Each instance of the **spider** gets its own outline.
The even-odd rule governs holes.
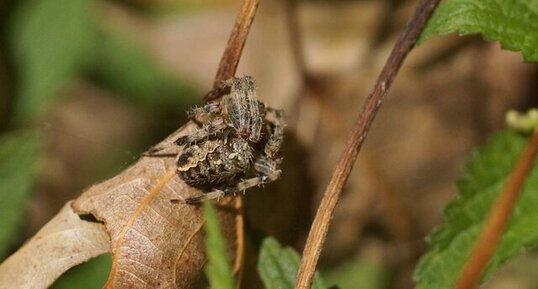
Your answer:
[[[280,166],[282,159],[279,155],[284,135],[284,119],[282,111],[267,107],[257,99],[256,90],[251,76],[233,77],[223,83],[230,88],[230,93],[224,96],[220,102],[211,102],[202,107],[197,107],[188,112],[188,116],[200,127],[191,134],[179,138],[174,142],[185,149],[176,158],[177,172],[187,184],[205,190],[206,194],[186,199],[186,203],[193,204],[208,199],[213,199],[243,191],[252,187],[269,183],[279,178],[281,174]]]

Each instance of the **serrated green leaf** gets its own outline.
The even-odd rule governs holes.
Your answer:
[[[93,11],[92,0],[30,0],[23,3],[14,20],[12,31],[12,45],[15,57],[14,61],[21,77],[21,83],[16,111],[16,117],[19,121],[31,119],[46,109],[48,105],[59,94],[60,90],[68,81],[72,79],[86,61],[87,54],[95,42],[94,35],[94,26],[91,19]]]
[[[534,0],[520,0],[516,1],[496,0],[445,0],[438,7],[419,38],[418,43],[421,43],[433,36],[457,32],[462,35],[475,34],[480,33],[486,41],[499,41],[504,49],[515,51],[521,51],[526,61],[538,61],[538,1]]]
[[[275,238],[265,238],[262,244],[257,268],[266,289],[293,289],[295,284],[296,276],[298,271],[300,260],[299,254],[293,249],[289,247],[283,248]],[[312,289],[323,289],[327,288],[318,273],[316,273],[313,280]]]
[[[42,147],[42,139],[36,132],[24,132],[15,134],[5,135],[0,137],[0,260],[5,254],[7,249],[22,221],[25,211],[24,206],[31,192],[31,189],[36,178],[38,167],[38,161]]]
[[[112,265],[112,259],[110,254],[104,254],[72,268],[61,276],[57,281],[55,281],[51,287],[53,289],[69,289],[73,288],[82,289],[91,289],[102,288],[106,282]]]
[[[208,263],[205,271],[212,289],[235,289],[233,274],[226,250],[226,244],[221,232],[217,214],[210,202],[204,202],[204,215],[206,222],[205,226],[206,228],[206,248],[208,259]]]
[[[507,178],[525,145],[528,138],[513,131],[507,131],[493,136],[484,147],[474,154],[466,166],[465,175],[458,183],[459,195],[446,207],[445,212],[447,221],[430,235],[429,240],[432,250],[423,257],[415,272],[416,288],[441,289],[451,288],[459,274],[473,247],[484,221],[488,214],[491,206],[498,196]],[[538,230],[534,230],[538,225],[538,168],[534,167],[527,180],[505,232],[483,278],[483,282],[509,258],[529,248],[534,247],[538,244]]]

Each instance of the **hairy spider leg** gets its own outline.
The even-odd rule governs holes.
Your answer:
[[[201,107],[195,107],[187,111],[187,115],[199,128],[203,127],[204,123],[209,119],[213,118],[221,113],[221,108],[219,102],[210,102]]]
[[[189,118],[197,118],[198,116],[202,116],[211,117],[221,112],[220,106],[218,102],[211,102],[201,107],[195,107],[186,112]]]
[[[238,134],[243,135],[248,135],[250,131],[250,120],[251,116],[245,91],[246,90],[244,77],[242,78],[235,77],[228,81],[228,82],[231,87],[230,94],[223,97],[222,101],[223,109],[224,109],[231,126],[236,130]]]
[[[264,150],[264,154],[270,158],[275,158],[280,151],[284,138],[284,132],[285,124],[283,111],[271,108],[266,108],[266,118],[269,123],[273,125],[272,129],[273,131],[270,135],[265,145]]]
[[[263,103],[257,100],[257,95],[255,85],[253,79],[249,76],[245,76],[243,79],[243,86],[248,107],[250,115],[250,129],[249,140],[255,143],[259,142],[262,127],[263,123],[264,111],[265,111]]]
[[[225,194],[235,194],[239,192],[244,191],[252,187],[266,184],[274,181],[278,179],[281,174],[281,170],[277,168],[283,159],[275,159],[277,160],[270,159],[265,156],[262,156],[256,160],[254,164],[254,170],[261,175],[243,180],[239,182],[233,187],[228,187],[224,189]]]
[[[212,119],[206,124],[201,128],[197,130],[191,134],[183,136],[177,139],[175,143],[179,145],[188,145],[193,144],[206,139],[210,136],[215,134],[225,129],[227,126],[221,117],[216,118]]]
[[[208,200],[217,199],[221,197],[225,196],[225,192],[221,190],[214,190],[210,192],[209,192],[197,197],[194,197],[186,198],[185,201],[186,204],[197,204],[205,200]]]

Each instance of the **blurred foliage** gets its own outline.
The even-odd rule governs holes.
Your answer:
[[[508,176],[528,140],[527,136],[511,131],[506,131],[493,136],[486,145],[474,154],[466,166],[466,175],[457,183],[460,194],[457,198],[447,205],[445,212],[447,222],[430,235],[429,242],[432,246],[431,251],[424,256],[416,270],[415,277],[417,284],[416,288],[443,289],[451,288],[470,253],[481,230],[484,221],[488,216],[492,203],[497,199]],[[506,260],[538,244],[538,230],[529,229],[538,226],[538,194],[538,169],[536,166],[527,179],[525,187],[518,200],[507,228],[486,271],[483,281],[487,280]]]
[[[72,268],[61,276],[51,287],[53,289],[69,289],[73,288],[84,289],[89,289],[102,288],[106,281],[112,265],[112,259],[110,254],[105,254],[92,259],[84,263]]]
[[[25,204],[32,190],[33,185],[38,173],[39,165],[38,161],[42,150],[42,136],[33,131],[29,132],[25,131],[16,133],[0,136],[0,226],[0,260],[4,257],[11,243],[15,238],[17,230],[23,219],[25,212]]]
[[[212,289],[235,289],[235,283],[230,263],[226,249],[226,243],[221,231],[218,219],[217,214],[210,201],[205,201],[203,207],[204,207],[204,211],[206,234],[206,248],[208,260],[205,271]]]
[[[123,33],[96,22],[99,18],[95,3],[88,0],[34,0],[24,2],[16,11],[11,31],[13,59],[20,81],[15,112],[15,117],[18,122],[26,123],[42,115],[70,81],[85,73],[90,75],[100,84],[110,89],[131,102],[155,107],[164,103],[178,105],[173,109],[182,111],[194,102],[199,100],[199,94],[177,77],[166,71],[150,57],[141,45]]]
[[[139,105],[141,108],[166,104],[173,104],[173,111],[184,111],[194,103],[200,101],[200,93],[194,90],[180,78],[175,77],[168,73],[145,51],[141,45],[124,33],[123,34],[109,27],[104,26],[99,29],[96,39],[99,44],[91,55],[93,60],[89,65],[89,74],[96,82],[121,96],[126,100]]]
[[[257,268],[266,289],[293,289],[295,284],[295,280],[298,270],[300,262],[300,256],[295,250],[289,247],[283,248],[276,239],[269,237],[262,242]],[[319,273],[316,273],[313,280],[312,287],[314,289],[323,289],[327,288]]]
[[[418,42],[421,43],[433,36],[446,34],[456,32],[462,35],[474,34],[479,33],[488,41],[499,41],[504,49],[522,52],[523,56],[526,61],[538,61],[538,1],[534,0],[523,0],[513,1],[497,0],[493,1],[489,0],[445,0],[440,5],[432,17]]]
[[[228,6],[233,5],[239,7],[240,2],[233,0],[183,0],[179,1],[175,0],[115,0],[126,6],[131,7],[141,13],[148,14],[156,14],[161,15],[165,14],[190,12],[194,10],[198,10],[210,8],[214,8],[220,6]]]
[[[160,119],[149,123],[159,127],[153,130],[150,125],[148,134],[128,148],[137,152],[155,141],[155,137],[161,137],[179,126],[179,118],[190,105],[201,100],[201,93],[195,90],[179,76],[175,75],[163,68],[136,38],[104,24],[98,2],[87,0],[28,0],[8,3],[4,1],[0,2],[1,22],[2,42],[0,46],[0,86],[2,86],[0,118],[2,129],[9,132],[0,136],[0,246],[0,258],[4,257],[7,251],[18,239],[17,228],[25,219],[25,206],[39,173],[39,160],[45,150],[43,146],[50,143],[46,133],[27,132],[25,128],[35,128],[74,81],[84,78],[114,93],[109,95],[121,97],[123,102],[136,108],[142,116],[151,115]],[[98,288],[109,273],[106,257],[99,257],[70,271],[66,277],[58,281],[55,288],[73,288],[67,284],[84,284],[76,288]],[[96,162],[95,166],[104,169],[92,170],[105,174],[132,161],[133,156],[117,146],[112,153],[103,153],[102,158],[107,162]],[[161,120],[173,116],[173,127],[163,127]],[[93,137],[87,136],[90,142]]]
[[[332,268],[322,272],[323,277],[327,284],[331,285],[335,284],[341,289],[382,289],[389,288],[390,282],[390,275],[389,271],[377,257],[365,256],[353,261],[339,265],[338,267]]]
[[[56,97],[68,81],[72,80],[75,74],[82,69],[87,59],[87,55],[96,43],[94,35],[95,28],[91,18],[94,14],[92,0],[47,0],[45,1],[26,1],[19,9],[13,23],[12,32],[14,63],[19,71],[21,82],[18,92],[18,100],[15,111],[17,121],[28,121],[43,113]]]

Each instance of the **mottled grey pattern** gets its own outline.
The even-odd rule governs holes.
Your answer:
[[[228,194],[234,194],[254,186],[268,183],[277,179],[281,173],[279,168],[281,163],[280,150],[284,135],[284,119],[282,111],[267,107],[258,100],[253,79],[249,76],[236,77],[226,81],[225,85],[230,86],[230,93],[224,96],[220,102],[213,102],[201,107],[196,107],[189,111],[189,117],[200,126],[197,130],[176,140],[176,144],[185,147],[184,152],[177,157],[177,172],[187,184],[208,191],[205,195],[199,197],[187,199],[188,203],[198,202],[204,199],[216,198]]]

